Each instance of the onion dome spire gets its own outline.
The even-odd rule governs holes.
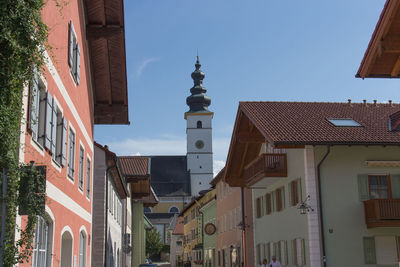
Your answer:
[[[205,75],[200,69],[201,66],[198,55],[195,66],[195,70],[192,72],[191,76],[194,82],[194,86],[190,89],[191,95],[187,97],[186,102],[190,109],[187,113],[206,113],[210,112],[207,107],[211,104],[211,98],[206,95],[207,89],[202,85]]]

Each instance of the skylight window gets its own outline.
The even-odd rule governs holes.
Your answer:
[[[334,118],[336,119],[326,119],[335,126],[342,127],[361,127],[361,125],[357,122],[352,119],[338,119]]]

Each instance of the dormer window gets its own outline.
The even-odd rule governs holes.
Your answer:
[[[360,124],[352,119],[344,118],[327,118],[327,120],[335,126],[340,127],[363,127]]]
[[[77,40],[77,35],[76,35],[72,21],[70,21],[69,26],[69,35],[68,56],[68,63],[70,67],[71,74],[76,84],[79,84],[80,80],[80,47]]]
[[[197,121],[197,128],[202,128],[202,121]]]

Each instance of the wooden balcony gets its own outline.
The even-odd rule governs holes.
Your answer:
[[[400,227],[400,199],[374,199],[365,201],[364,202],[365,217],[367,228],[382,227]]]
[[[262,154],[246,166],[243,171],[243,177],[245,180],[247,185],[251,185],[257,182],[261,179],[265,177],[287,177],[287,158],[286,154]]]

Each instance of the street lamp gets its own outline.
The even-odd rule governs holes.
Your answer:
[[[303,215],[308,213],[312,211],[313,213],[314,209],[307,203],[310,199],[310,195],[308,195],[305,200],[301,202],[298,208],[300,210],[300,214],[302,214]]]

